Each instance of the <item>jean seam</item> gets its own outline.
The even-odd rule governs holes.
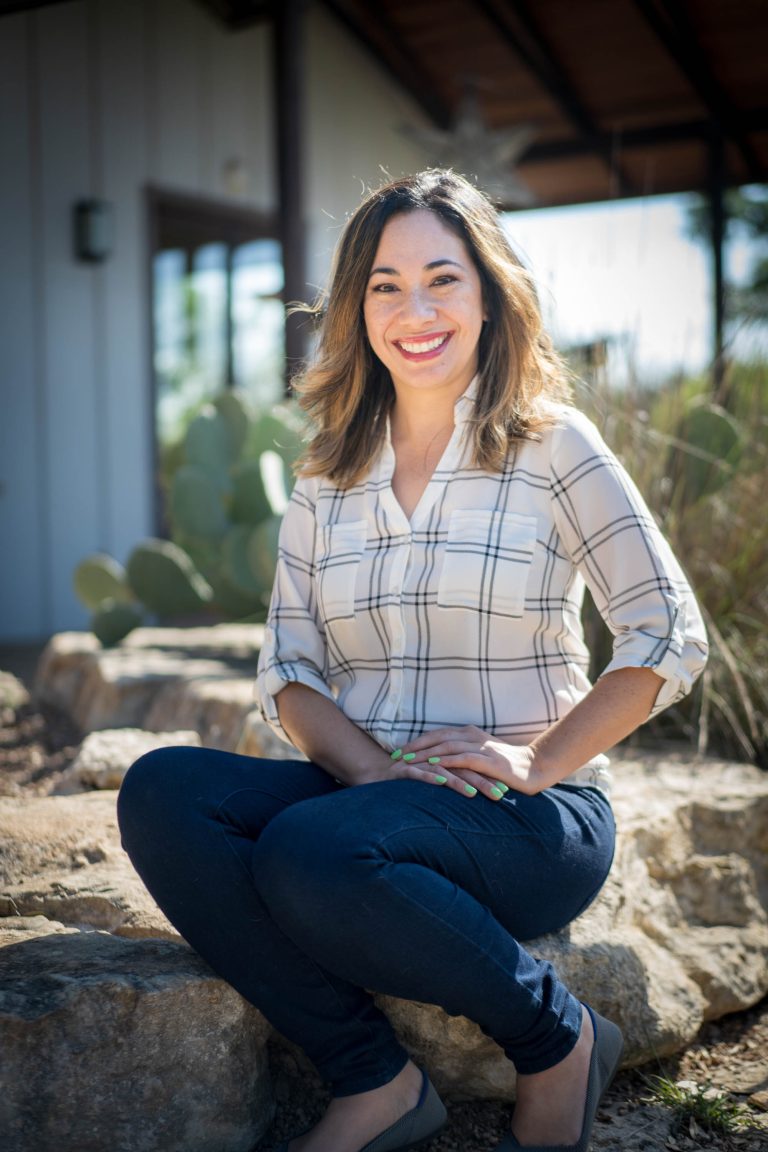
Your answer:
[[[479,956],[490,961],[497,971],[508,977],[508,972],[498,962],[492,952],[487,949],[481,949],[477,948],[477,943],[474,938],[468,936],[457,927],[454,932],[465,941],[467,941],[476,949]],[[420,902],[410,895],[399,890],[401,896],[421,913],[427,915],[433,920],[437,922],[443,927],[450,927],[445,920],[438,916],[432,909]],[[539,963],[536,957],[532,956],[523,946],[511,933],[507,932],[509,937],[521,951],[526,952],[535,962]],[[577,998],[563,985],[568,996],[575,1000]],[[560,978],[555,974],[555,978],[561,983]],[[506,1052],[507,1047],[502,1046]],[[469,898],[475,899],[473,896]],[[502,1043],[498,1040],[497,1043]]]
[[[310,955],[302,951],[287,933],[274,920],[265,905],[265,909],[274,928],[289,942],[292,947],[296,948],[318,974],[326,988],[333,996],[346,1015],[350,1016],[358,1026],[362,1028],[368,1037],[372,1047],[374,1038],[370,1026],[360,1019],[357,1013],[351,1011],[339,996],[336,990],[328,979],[328,975],[323,967],[316,962]],[[216,809],[213,817],[217,825],[220,834],[223,838],[227,848],[245,874],[252,885],[254,879],[245,865],[229,843],[222,821],[218,819],[218,815],[224,804],[234,796],[244,792],[260,792],[266,794],[263,789],[253,788],[243,788],[232,790],[220,803]],[[264,903],[257,889],[255,889],[260,901]],[[367,990],[361,989],[368,994]]]

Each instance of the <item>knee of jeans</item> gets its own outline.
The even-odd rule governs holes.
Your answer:
[[[122,782],[117,800],[117,815],[123,846],[127,851],[133,830],[141,834],[141,839],[146,839],[151,828],[158,819],[162,820],[177,789],[172,777],[171,769],[177,749],[166,747],[153,750],[141,756],[128,770]]]
[[[337,899],[352,895],[376,865],[375,850],[358,821],[333,820],[329,812],[334,806],[321,801],[305,801],[290,807],[272,819],[262,834],[253,854],[254,879],[265,902],[285,910],[295,904],[306,907],[308,901],[316,905],[328,898]]]

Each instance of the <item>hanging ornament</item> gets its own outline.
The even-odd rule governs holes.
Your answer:
[[[479,188],[508,207],[530,207],[536,203],[536,198],[514,169],[515,162],[526,150],[535,133],[531,125],[524,125],[516,128],[493,130],[488,127],[482,114],[476,80],[468,79],[465,84],[453,130],[449,131],[405,125],[402,132],[427,151],[432,166],[450,168],[474,180]]]

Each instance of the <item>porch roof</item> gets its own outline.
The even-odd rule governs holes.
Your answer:
[[[768,181],[768,4],[763,0],[375,0],[317,0],[333,13],[417,101],[435,126],[446,130],[454,123],[466,83],[475,81],[485,122],[493,129],[530,124],[536,133],[517,167],[542,207],[648,194],[707,190],[713,182],[726,185]],[[268,16],[275,6],[266,0],[199,0],[234,26]]]
[[[359,0],[323,0],[382,60],[440,128],[452,124],[466,80],[475,80],[484,117],[492,129],[530,123],[536,134],[518,164],[519,173],[542,205],[567,204],[641,194],[707,190],[713,178],[713,151],[721,141],[724,184],[768,182],[768,4],[761,0],[544,0],[378,0],[374,6]]]

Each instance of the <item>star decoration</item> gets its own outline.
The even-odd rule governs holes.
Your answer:
[[[450,168],[474,180],[483,191],[503,202],[506,207],[529,207],[535,205],[536,197],[514,171],[513,164],[526,150],[534,134],[533,126],[523,125],[515,128],[495,130],[488,128],[482,114],[476,85],[467,83],[452,131],[404,125],[402,131],[427,151],[431,162],[435,167]]]

